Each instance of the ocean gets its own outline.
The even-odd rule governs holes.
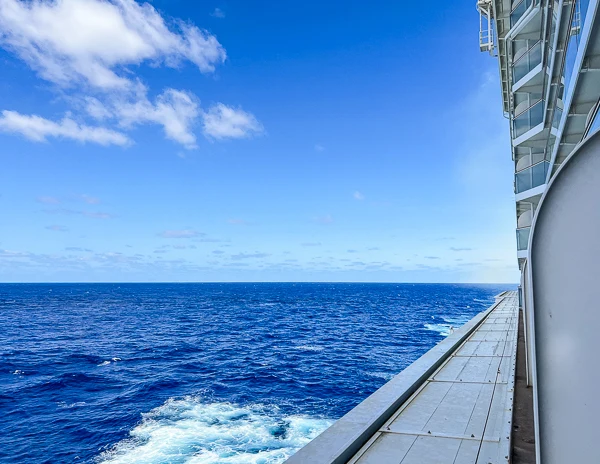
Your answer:
[[[450,326],[458,327],[493,303],[493,295],[515,287],[508,285],[267,283],[207,284],[0,284],[0,463],[194,464],[241,463],[263,464],[280,463],[449,334]]]

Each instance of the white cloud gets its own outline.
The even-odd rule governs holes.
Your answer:
[[[61,202],[58,198],[49,196],[42,196],[37,198],[37,201],[41,203],[48,204],[60,204]]]
[[[329,215],[321,216],[314,218],[315,222],[325,225],[328,225],[333,223],[334,221],[331,215],[327,214]]]
[[[129,145],[130,141],[128,137],[122,133],[102,127],[95,127],[79,124],[68,116],[57,122],[46,119],[36,115],[24,115],[14,111],[5,111],[1,111],[0,122],[0,131],[10,133],[15,133],[20,134],[31,140],[38,142],[42,142],[46,141],[48,137],[54,137],[75,140],[83,143],[88,142],[96,143],[102,145],[117,145],[122,146]]]
[[[215,8],[213,12],[212,11],[211,16],[222,19],[223,18],[225,18],[225,14],[224,11],[219,8]]]
[[[134,83],[126,77],[125,65],[137,65],[148,60],[152,65],[163,64],[170,67],[178,67],[183,60],[189,60],[203,72],[213,72],[216,64],[225,61],[226,54],[224,49],[214,36],[196,27],[179,21],[177,31],[170,30],[159,13],[148,3],[139,4],[133,0],[62,0],[58,1],[34,0],[27,2],[15,0],[0,0],[0,43],[14,52],[45,79],[63,86],[84,82],[98,89],[125,89]]]
[[[24,134],[30,140],[43,141],[48,137],[59,137],[108,145],[127,145],[131,140],[121,132],[142,124],[157,124],[162,126],[166,137],[190,149],[197,148],[197,139],[193,131],[201,114],[204,134],[211,139],[240,138],[263,132],[263,127],[251,113],[219,103],[204,112],[200,109],[198,99],[190,92],[168,88],[156,97],[149,98],[149,90],[135,74],[136,67],[143,64],[176,68],[186,61],[194,63],[201,72],[210,73],[227,58],[225,50],[213,35],[195,26],[176,19],[168,22],[148,3],[139,3],[133,0],[0,0],[0,46],[12,52],[29,65],[40,77],[61,87],[61,96],[79,113],[78,117],[92,118],[114,127],[108,128],[79,125],[69,115],[60,121],[53,121],[34,115],[27,116],[11,111],[2,112],[0,131]],[[220,17],[225,14],[217,8],[213,14]]]
[[[353,195],[354,199],[361,201],[365,199],[365,197],[361,192],[357,191],[355,191]]]
[[[98,204],[101,202],[99,198],[91,196],[86,194],[82,194],[81,196],[80,194],[80,199],[86,203],[91,204]]]
[[[112,114],[105,105],[96,98],[88,96],[84,97],[85,111],[94,118],[99,120],[103,120],[111,117]]]
[[[324,151],[326,149],[320,144],[316,144],[314,148],[315,148],[315,151],[320,152]]]
[[[158,235],[164,238],[192,238],[206,235],[195,230],[187,229],[183,230],[167,230],[162,232]]]
[[[149,101],[144,93],[137,95],[137,101],[131,102],[123,101],[115,102],[114,111],[123,127],[129,127],[133,125],[145,123],[155,123],[163,126],[166,137],[179,143],[189,149],[196,148],[196,137],[193,132],[192,128],[199,114],[198,105],[194,96],[185,92],[173,89],[167,89],[158,96],[154,105]]]
[[[66,232],[68,229],[66,227],[59,225],[52,225],[44,227],[48,230],[60,232]]]
[[[240,109],[236,109],[228,106],[222,103],[217,103],[211,107],[208,111],[203,114],[203,121],[204,119],[203,130],[205,135],[216,139],[233,138],[241,138],[248,137],[255,134],[259,134],[263,132],[263,127],[253,115]]]
[[[228,223],[234,225],[249,225],[248,221],[247,221],[243,219],[231,219],[227,220]]]

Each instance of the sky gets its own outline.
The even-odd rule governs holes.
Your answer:
[[[512,163],[507,119],[503,119],[496,59],[478,51],[478,14],[472,1],[451,2],[435,0],[425,8],[416,3],[381,1],[283,2],[279,1],[89,0],[0,0],[0,282],[261,281],[438,282],[513,283],[518,281]]]

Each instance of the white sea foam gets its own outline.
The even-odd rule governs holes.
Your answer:
[[[17,370],[19,369],[15,370],[15,371],[11,373],[14,375],[22,375],[25,373],[21,370]]]
[[[97,365],[99,367],[108,365],[112,362],[108,360],[107,360]]]
[[[283,416],[277,408],[257,405],[242,407],[227,403],[206,403],[195,397],[188,397],[181,399],[171,399],[161,406],[143,415],[142,422],[132,430],[129,438],[118,443],[110,450],[101,454],[97,462],[105,464],[128,464],[135,463],[156,464],[176,463],[197,464],[279,464],[329,426],[333,421],[298,415]]]
[[[443,316],[442,319],[446,322],[454,326],[455,328],[463,325],[471,319],[471,318],[467,316],[451,317]]]
[[[394,376],[394,374],[392,374],[384,372],[367,372],[366,374],[369,376],[375,377],[383,379],[387,381],[391,380]]]
[[[295,347],[297,350],[308,351],[323,351],[324,349],[324,347],[323,346],[313,345],[298,345]]]
[[[428,330],[434,331],[445,337],[446,337],[452,333],[453,326],[450,324],[431,324],[427,323],[423,326]]]
[[[442,336],[446,337],[452,333],[463,325],[470,320],[470,317],[466,316],[451,317],[447,316],[442,316],[441,319],[445,322],[436,324],[432,323],[430,324],[428,323],[424,324],[424,327],[429,330],[437,332]]]
[[[88,403],[84,402],[78,402],[70,403],[70,404],[63,401],[62,401],[58,403],[57,402],[58,407],[62,409],[69,409],[77,407],[84,406]]]

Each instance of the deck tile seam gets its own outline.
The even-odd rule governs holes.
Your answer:
[[[380,432],[383,434],[395,434],[400,435],[421,436],[452,439],[459,440],[464,440],[484,442],[493,442],[500,443],[500,437],[486,437],[478,436],[460,435],[448,434],[441,432],[431,432],[415,431],[393,430],[386,430]]]

